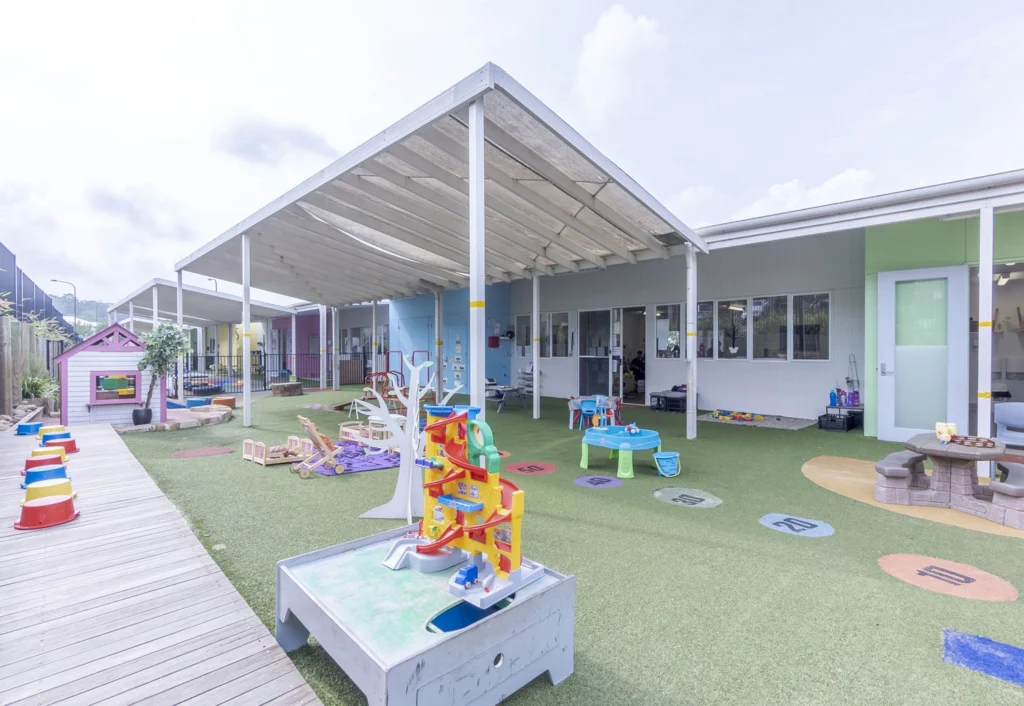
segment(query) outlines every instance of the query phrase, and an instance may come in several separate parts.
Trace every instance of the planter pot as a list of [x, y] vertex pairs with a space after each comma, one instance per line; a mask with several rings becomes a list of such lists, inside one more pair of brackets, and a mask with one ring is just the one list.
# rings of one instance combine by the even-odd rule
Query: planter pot
[[152, 421], [152, 409], [148, 408], [139, 408], [137, 409], [133, 409], [132, 414], [133, 425], [149, 425]]

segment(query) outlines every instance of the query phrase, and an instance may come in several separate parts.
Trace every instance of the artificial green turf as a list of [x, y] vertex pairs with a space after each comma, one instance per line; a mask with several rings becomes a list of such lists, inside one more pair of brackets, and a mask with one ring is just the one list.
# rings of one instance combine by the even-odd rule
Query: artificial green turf
[[[506, 462], [535, 460], [557, 464], [556, 474], [513, 477], [527, 493], [523, 543], [526, 556], [577, 578], [575, 674], [557, 688], [541, 677], [510, 698], [507, 703], [594, 705], [609, 704], [1024, 704], [1024, 689], [942, 662], [942, 629], [950, 628], [1024, 646], [1022, 602], [987, 603], [940, 595], [898, 581], [879, 570], [876, 559], [890, 553], [917, 553], [972, 564], [1024, 588], [1021, 540], [973, 532], [877, 509], [824, 490], [802, 477], [801, 463], [822, 454], [874, 460], [899, 447], [851, 433], [776, 430], [701, 422], [697, 441], [685, 442], [684, 416], [627, 408], [625, 419], [660, 431], [665, 449], [681, 451], [681, 474], [674, 479], [657, 478], [647, 452], [635, 453], [636, 478], [615, 489], [594, 490], [573, 485], [575, 476], [615, 472], [615, 463], [592, 451], [589, 471], [579, 469], [581, 432], [568, 430], [565, 401], [545, 399], [540, 422], [516, 407], [488, 415], [498, 447], [513, 454]], [[333, 436], [344, 415], [301, 408], [299, 404], [348, 400], [355, 390], [290, 398], [261, 398], [253, 404], [253, 429], [243, 430], [238, 415], [231, 423], [180, 432], [126, 435], [127, 445], [193, 525], [193, 529], [262, 620], [273, 630], [276, 561], [381, 531], [402, 523], [357, 519], [360, 513], [389, 499], [395, 487], [396, 470], [302, 480], [282, 466], [263, 468], [241, 460], [239, 455], [176, 460], [169, 454], [178, 449], [224, 445], [240, 450], [243, 437], [283, 444], [287, 435], [300, 433], [295, 414], [310, 417]], [[292, 654], [298, 667], [326, 704], [365, 704], [363, 697], [325, 652], [314, 646]], [[771, 511], [828, 521], [837, 533], [825, 539], [801, 538], [766, 529], [757, 520]], [[720, 507], [704, 510], [671, 506], [652, 498], [652, 491], [665, 486], [695, 487], [724, 499]]]

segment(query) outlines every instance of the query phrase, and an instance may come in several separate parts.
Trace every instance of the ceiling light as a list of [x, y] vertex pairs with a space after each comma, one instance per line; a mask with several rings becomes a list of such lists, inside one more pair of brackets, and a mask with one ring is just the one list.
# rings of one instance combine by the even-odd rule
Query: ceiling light
[[744, 311], [744, 306], [739, 304], [731, 304], [727, 306], [728, 310], [742, 312]]

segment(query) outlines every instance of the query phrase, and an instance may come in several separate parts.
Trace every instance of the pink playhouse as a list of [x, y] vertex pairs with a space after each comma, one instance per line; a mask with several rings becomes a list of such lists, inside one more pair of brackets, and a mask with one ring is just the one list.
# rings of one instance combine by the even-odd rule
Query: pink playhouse
[[[118, 324], [114, 324], [90, 337], [56, 357], [55, 361], [59, 364], [61, 412], [61, 425], [101, 423], [119, 425], [132, 424], [132, 411], [144, 403], [151, 377], [150, 372], [140, 372], [137, 367], [145, 350], [145, 345], [137, 336]], [[159, 405], [159, 412], [154, 408], [154, 421], [167, 421], [166, 379], [161, 379], [155, 389], [153, 402]]]

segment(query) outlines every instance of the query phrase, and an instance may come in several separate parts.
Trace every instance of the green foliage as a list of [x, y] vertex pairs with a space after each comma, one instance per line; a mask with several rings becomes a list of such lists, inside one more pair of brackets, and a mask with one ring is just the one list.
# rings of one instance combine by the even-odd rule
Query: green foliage
[[10, 292], [0, 292], [0, 317], [12, 316], [14, 312], [14, 304], [10, 297]]
[[144, 407], [149, 408], [155, 386], [160, 378], [173, 372], [179, 355], [186, 351], [190, 342], [188, 334], [184, 328], [172, 323], [161, 323], [150, 333], [140, 335], [141, 340], [146, 344], [145, 354], [138, 364], [139, 371], [149, 371], [152, 375]]
[[41, 399], [52, 402], [59, 397], [59, 383], [50, 374], [46, 367], [45, 362], [34, 356], [29, 361], [21, 380], [22, 397], [26, 399]]

